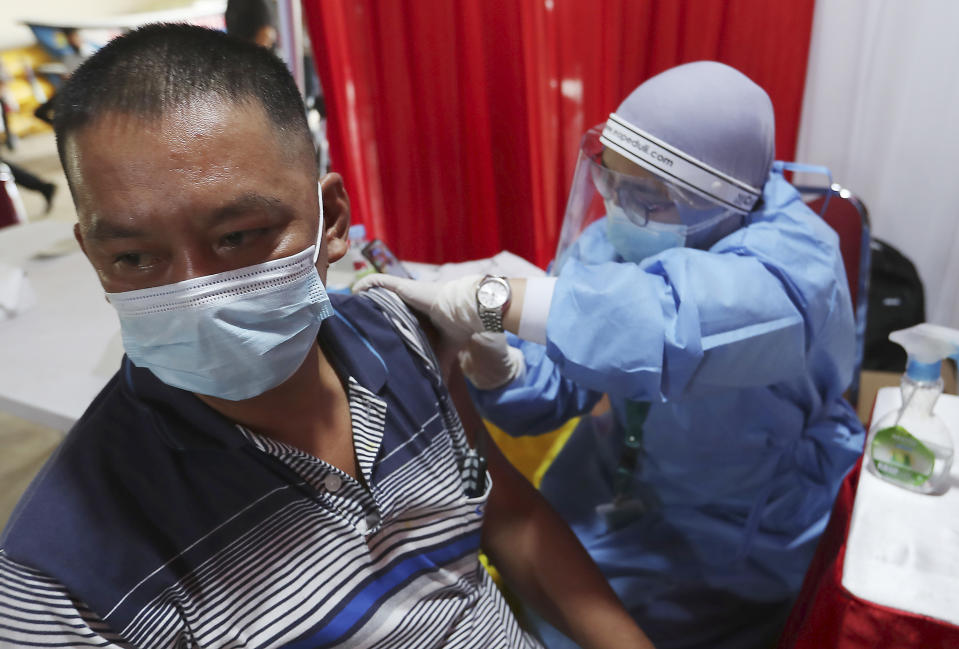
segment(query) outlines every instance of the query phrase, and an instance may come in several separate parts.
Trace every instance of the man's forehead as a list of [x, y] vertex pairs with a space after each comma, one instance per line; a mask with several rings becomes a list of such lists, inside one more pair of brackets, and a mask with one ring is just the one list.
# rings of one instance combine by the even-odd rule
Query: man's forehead
[[[185, 152], [201, 151], [218, 136], [225, 141], [232, 140], [241, 144], [255, 142], [258, 156], [272, 156], [286, 164], [294, 161], [313, 166], [312, 172], [316, 174], [312, 143], [308, 137], [298, 138], [304, 142], [292, 141], [292, 134], [278, 127], [269, 117], [264, 106], [254, 99], [236, 101], [208, 95], [179, 104], [173, 108], [152, 114], [116, 111], [106, 112], [68, 135], [64, 150], [69, 175], [75, 178], [78, 170], [76, 164], [81, 157], [93, 154], [102, 159], [118, 158], [124, 153], [163, 153], [174, 155]], [[225, 154], [250, 148], [227, 146]], [[127, 151], [117, 150], [118, 141], [127, 145]]]
[[[223, 205], [252, 191], [267, 197], [289, 184], [276, 176], [281, 173], [289, 182], [301, 177], [296, 187], [316, 181], [310, 169], [304, 168], [298, 174], [289, 164], [289, 148], [278, 142], [272, 132], [262, 132], [269, 124], [244, 107], [225, 109], [218, 107], [212, 111], [192, 110], [159, 120], [124, 114], [108, 115], [78, 131], [68, 144], [65, 159], [81, 223], [93, 225], [101, 215], [111, 221], [128, 217], [139, 219], [158, 209], [197, 206]], [[247, 201], [239, 207], [251, 207]]]
[[[153, 137], [169, 134], [200, 137], [221, 132], [233, 132], [239, 129], [250, 132], [260, 132], [271, 137], [277, 134], [263, 107], [255, 102], [235, 102], [214, 97], [204, 97], [182, 103], [161, 111], [145, 113], [122, 111], [109, 111], [97, 116], [76, 131], [75, 136], [81, 136], [85, 144], [101, 137], [111, 138], [117, 135]], [[171, 140], [170, 144], [175, 144], [177, 140]]]
[[286, 162], [290, 159], [292, 147], [272, 125], [263, 108], [254, 104], [206, 101], [193, 103], [155, 116], [116, 111], [105, 113], [68, 136], [64, 146], [64, 162], [70, 182], [85, 182], [90, 179], [82, 177], [94, 163], [99, 169], [157, 164], [181, 160], [185, 165], [214, 162], [218, 160], [253, 161], [260, 158]]

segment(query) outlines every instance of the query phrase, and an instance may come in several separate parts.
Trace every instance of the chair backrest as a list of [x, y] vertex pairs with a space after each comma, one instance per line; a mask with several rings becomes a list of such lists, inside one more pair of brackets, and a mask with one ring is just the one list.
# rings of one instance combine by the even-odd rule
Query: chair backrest
[[0, 162], [0, 227], [26, 222], [26, 214], [10, 169], [7, 165]]
[[861, 200], [851, 192], [837, 184], [827, 187], [796, 186], [801, 194], [809, 198], [807, 204], [829, 224], [838, 234], [841, 255], [843, 260], [856, 321], [856, 357], [855, 378], [850, 390], [853, 403], [858, 396], [859, 374], [863, 359], [870, 273], [870, 226], [867, 208]]
[[[815, 194], [816, 196], [807, 202], [810, 208], [822, 217], [839, 235], [841, 253], [845, 268], [853, 305], [858, 305], [861, 291], [864, 296], [868, 289], [870, 227], [867, 209], [861, 200], [846, 189], [833, 185], [831, 189], [821, 188], [798, 187], [803, 195]], [[827, 191], [829, 195], [825, 213], [823, 207], [827, 198]]]

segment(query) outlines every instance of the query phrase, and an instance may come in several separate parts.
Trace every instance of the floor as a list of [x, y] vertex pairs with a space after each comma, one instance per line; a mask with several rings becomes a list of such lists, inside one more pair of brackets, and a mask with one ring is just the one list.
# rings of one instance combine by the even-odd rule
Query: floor
[[[37, 425], [10, 414], [0, 411], [0, 528], [5, 524], [16, 503], [34, 476], [62, 438], [62, 432]], [[58, 219], [74, 222], [76, 218], [66, 181], [56, 151], [55, 141], [52, 132], [19, 139], [15, 150], [11, 152], [3, 145], [0, 156], [25, 168], [36, 175], [56, 184], [57, 188], [50, 212], [45, 214], [45, 201], [41, 194], [19, 188], [21, 196], [30, 220]]]

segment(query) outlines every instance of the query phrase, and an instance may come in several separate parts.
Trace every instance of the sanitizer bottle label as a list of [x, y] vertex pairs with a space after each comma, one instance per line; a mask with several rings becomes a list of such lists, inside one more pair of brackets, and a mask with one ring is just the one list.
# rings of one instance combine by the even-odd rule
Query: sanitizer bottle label
[[919, 486], [926, 482], [932, 474], [935, 461], [934, 453], [901, 426], [892, 426], [880, 430], [876, 433], [871, 446], [871, 456], [877, 470], [881, 474], [895, 481], [914, 486]]

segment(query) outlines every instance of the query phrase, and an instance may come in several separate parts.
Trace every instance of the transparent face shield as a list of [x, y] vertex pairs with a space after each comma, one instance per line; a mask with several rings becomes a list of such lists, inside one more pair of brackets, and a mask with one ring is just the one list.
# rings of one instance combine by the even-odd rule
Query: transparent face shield
[[[716, 233], [729, 232], [742, 224], [746, 210], [733, 208], [701, 195], [650, 171], [603, 143], [604, 124], [589, 130], [583, 138], [552, 271], [556, 275], [568, 258], [574, 256], [588, 263], [591, 255], [597, 249], [589, 242], [604, 236], [624, 260], [635, 261], [667, 248], [679, 246], [706, 247], [716, 240]], [[592, 233], [580, 240], [588, 230]]]

